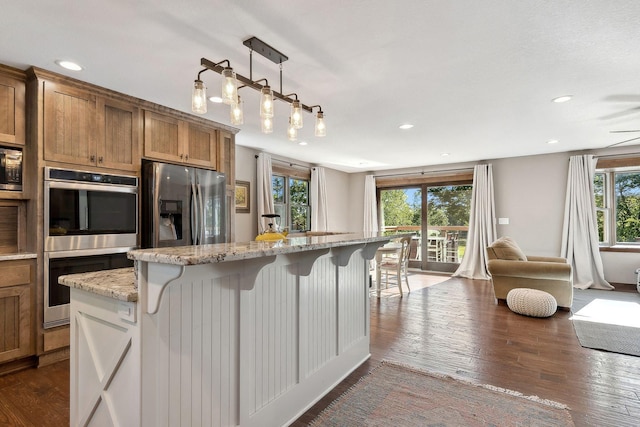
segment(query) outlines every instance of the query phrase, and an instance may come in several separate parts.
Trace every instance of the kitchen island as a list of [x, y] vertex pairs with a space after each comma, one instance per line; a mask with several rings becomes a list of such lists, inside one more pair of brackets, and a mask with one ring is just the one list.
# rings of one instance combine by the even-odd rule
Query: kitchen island
[[158, 426], [195, 425], [218, 426], [282, 426], [293, 421], [369, 357], [369, 280], [368, 261], [374, 257], [376, 249], [395, 237], [375, 234], [350, 233], [338, 235], [298, 237], [276, 242], [253, 242], [136, 250], [127, 255], [135, 261], [136, 280], [133, 269], [62, 276], [60, 282], [71, 287], [71, 425], [100, 424]]

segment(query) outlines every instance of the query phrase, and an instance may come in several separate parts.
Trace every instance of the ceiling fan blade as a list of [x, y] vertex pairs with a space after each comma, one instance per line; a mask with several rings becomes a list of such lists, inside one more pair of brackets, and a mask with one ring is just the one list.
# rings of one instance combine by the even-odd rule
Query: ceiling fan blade
[[629, 142], [640, 139], [640, 137], [635, 137], [630, 139], [618, 142], [607, 146], [606, 148], [608, 148], [623, 144], [627, 142]]
[[610, 131], [610, 133], [627, 133], [636, 132], [640, 132], [640, 130], [612, 130], [614, 131]]

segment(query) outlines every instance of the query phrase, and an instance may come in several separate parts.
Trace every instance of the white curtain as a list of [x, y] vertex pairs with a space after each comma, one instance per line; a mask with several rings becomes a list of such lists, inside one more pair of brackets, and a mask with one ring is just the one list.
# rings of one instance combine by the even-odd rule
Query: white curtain
[[256, 177], [257, 185], [257, 207], [258, 233], [260, 233], [267, 228], [268, 219], [262, 218], [263, 214], [275, 213], [272, 190], [272, 163], [271, 156], [266, 153], [260, 153], [257, 157], [257, 173]]
[[311, 187], [310, 191], [311, 213], [311, 231], [328, 231], [328, 210], [326, 184], [325, 173], [325, 169], [321, 167], [313, 167], [311, 170]]
[[487, 268], [487, 260], [486, 247], [496, 240], [494, 190], [492, 172], [492, 165], [488, 165], [476, 165], [474, 169], [473, 187], [467, 244], [464, 256], [460, 265], [452, 277], [460, 277], [487, 280], [491, 277]]
[[366, 233], [378, 232], [378, 214], [376, 199], [376, 190], [375, 177], [372, 175], [367, 175], [365, 178], [364, 201], [364, 223], [363, 231]]
[[599, 239], [596, 224], [596, 214], [593, 185], [595, 170], [595, 160], [593, 155], [570, 156], [563, 228], [561, 256], [565, 258], [572, 264], [573, 272], [574, 287], [582, 289], [592, 288], [597, 289], [615, 289], [604, 278], [603, 266], [599, 251]]

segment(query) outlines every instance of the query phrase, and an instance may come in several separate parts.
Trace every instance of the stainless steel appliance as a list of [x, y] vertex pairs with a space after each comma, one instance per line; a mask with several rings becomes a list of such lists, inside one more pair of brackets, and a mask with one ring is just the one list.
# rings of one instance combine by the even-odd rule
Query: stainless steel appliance
[[127, 247], [123, 248], [111, 248], [67, 251], [45, 252], [44, 257], [45, 262], [44, 281], [47, 285], [44, 290], [45, 307], [44, 316], [44, 327], [48, 328], [68, 324], [70, 313], [70, 288], [59, 284], [57, 279], [62, 275], [84, 273], [119, 268], [132, 267], [134, 261], [127, 259], [126, 253], [134, 247]]
[[126, 258], [126, 252], [136, 247], [138, 226], [138, 178], [134, 176], [113, 175], [84, 171], [45, 167], [44, 218], [45, 225], [44, 256], [44, 328], [58, 326], [69, 322], [69, 288], [58, 284], [59, 275], [79, 273], [132, 266], [133, 262]]
[[209, 170], [155, 162], [144, 162], [143, 166], [142, 199], [142, 221], [141, 230], [143, 247], [158, 247], [222, 243], [227, 241], [225, 190], [226, 180], [224, 174]]
[[13, 149], [0, 147], [0, 190], [7, 190], [22, 191], [22, 151], [19, 149]]
[[134, 176], [111, 175], [84, 171], [62, 169], [45, 167], [45, 191], [44, 195], [45, 213], [45, 251], [54, 251], [80, 249], [93, 249], [111, 247], [135, 246], [137, 241], [138, 195], [138, 179]]

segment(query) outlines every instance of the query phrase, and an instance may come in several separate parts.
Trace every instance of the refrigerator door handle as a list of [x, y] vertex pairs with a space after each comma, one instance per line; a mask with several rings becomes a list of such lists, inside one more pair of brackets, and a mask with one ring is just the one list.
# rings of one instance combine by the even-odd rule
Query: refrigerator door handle
[[198, 216], [198, 206], [196, 190], [195, 184], [192, 183], [191, 186], [192, 193], [191, 194], [191, 230], [192, 244], [197, 245], [199, 242], [196, 240], [198, 239], [199, 227], [200, 224]]
[[197, 191], [199, 207], [200, 220], [199, 225], [199, 244], [203, 244], [206, 242], [205, 237], [205, 209], [202, 197], [201, 185], [200, 187], [199, 183], [196, 187]]

